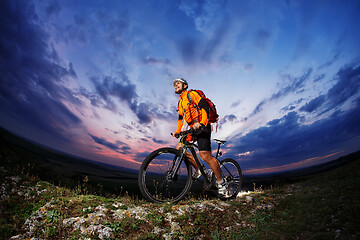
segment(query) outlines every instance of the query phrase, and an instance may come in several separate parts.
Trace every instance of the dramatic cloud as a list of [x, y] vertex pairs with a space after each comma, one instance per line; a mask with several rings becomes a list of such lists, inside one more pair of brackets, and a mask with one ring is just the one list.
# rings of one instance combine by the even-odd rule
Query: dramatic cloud
[[161, 119], [166, 119], [173, 118], [173, 114], [169, 112], [165, 111], [159, 111], [157, 107], [150, 103], [141, 102], [139, 97], [136, 91], [136, 86], [131, 83], [126, 75], [122, 73], [119, 78], [113, 78], [108, 76], [101, 78], [91, 78], [92, 83], [94, 84], [95, 90], [94, 92], [90, 92], [83, 88], [80, 90], [79, 94], [89, 99], [94, 106], [99, 107], [105, 108], [115, 113], [119, 113], [119, 108], [113, 99], [117, 99], [121, 102], [125, 102], [137, 117], [140, 123], [150, 123], [154, 118]]
[[[116, 79], [106, 76], [102, 79], [95, 78], [91, 78], [92, 81], [95, 87], [95, 94], [100, 97], [95, 99], [102, 99], [103, 101], [102, 105], [106, 108], [116, 113], [116, 107], [111, 97], [115, 97], [122, 101], [124, 101], [130, 106], [134, 105], [137, 97], [136, 89], [135, 85], [131, 84], [127, 78], [123, 73], [119, 79]], [[99, 101], [94, 100], [96, 101], [92, 101], [95, 106], [99, 106]], [[89, 97], [89, 94], [84, 95]]]
[[154, 142], [160, 144], [164, 144], [162, 145], [169, 143], [166, 141], [161, 140], [154, 138], [151, 139], [154, 141]]
[[[342, 140], [344, 145], [348, 144], [349, 139], [356, 139], [360, 132], [360, 127], [348, 127], [360, 122], [360, 110], [358, 102], [357, 106], [350, 112], [333, 116], [330, 118], [316, 122], [310, 125], [301, 125], [300, 117], [296, 112], [292, 112], [280, 119], [269, 122], [268, 126], [259, 128], [254, 130], [250, 133], [236, 140], [230, 141], [236, 145], [230, 149], [230, 154], [236, 156], [240, 153], [247, 152], [253, 152], [245, 159], [252, 160], [256, 160], [258, 166], [273, 166], [273, 163], [284, 164], [291, 162], [296, 162], [308, 158], [329, 153], [338, 149], [337, 143]], [[244, 162], [244, 167], [249, 166], [250, 162]]]
[[303, 106], [299, 109], [301, 111], [312, 112], [320, 107], [325, 101], [325, 96], [321, 95], [323, 96], [320, 96], [312, 100], [308, 103]]
[[318, 69], [320, 70], [325, 69], [330, 66], [334, 64], [333, 63], [337, 61], [339, 57], [339, 56], [338, 52], [337, 54], [335, 54], [331, 60], [320, 66], [319, 67]]
[[206, 1], [202, 2], [186, 1], [182, 1], [179, 8], [182, 11], [192, 20], [196, 30], [201, 34], [196, 37], [195, 36], [183, 38], [179, 43], [179, 51], [182, 55], [184, 63], [193, 63], [198, 61], [204, 64], [212, 61], [214, 56], [219, 50], [220, 47], [226, 38], [231, 22], [225, 11], [221, 11], [226, 6], [226, 2], [221, 0], [219, 1], [215, 1]]
[[152, 119], [151, 117], [151, 113], [149, 108], [150, 108], [148, 104], [144, 103], [139, 103], [141, 104], [136, 105], [134, 109], [138, 118], [141, 124], [142, 123], [150, 123]]
[[[275, 162], [278, 164], [295, 163], [305, 159], [329, 154], [329, 153], [338, 151], [345, 146], [355, 151], [359, 145], [360, 124], [360, 96], [352, 102], [353, 107], [348, 111], [343, 112], [337, 111], [327, 118], [319, 120], [309, 125], [301, 124], [305, 121], [297, 112], [291, 112], [279, 119], [274, 119], [268, 122], [267, 126], [261, 127], [252, 131], [244, 136], [240, 137], [236, 137], [230, 142], [235, 145], [229, 151], [236, 159], [240, 154], [242, 160], [241, 161], [245, 169], [249, 166], [254, 164], [250, 161], [256, 161], [258, 166], [265, 167], [273, 167]], [[324, 102], [324, 97], [315, 99], [311, 102], [303, 107], [304, 111], [315, 111], [317, 106], [322, 106], [318, 103]], [[355, 77], [347, 71], [346, 77]], [[246, 155], [241, 155], [241, 153], [249, 152], [252, 154]], [[339, 99], [342, 99], [343, 94], [339, 94]], [[341, 77], [338, 82], [345, 81]], [[353, 73], [358, 71], [351, 68]], [[330, 89], [329, 93], [334, 92]]]
[[303, 91], [304, 85], [306, 81], [310, 78], [312, 71], [311, 67], [310, 69], [306, 70], [300, 77], [295, 77], [290, 74], [282, 74], [281, 77], [282, 82], [281, 85], [280, 89], [275, 93], [270, 96], [270, 97], [263, 100], [258, 104], [250, 115], [249, 117], [251, 117], [257, 114], [263, 110], [263, 106], [268, 103], [272, 101], [278, 100], [293, 93], [297, 93]]
[[[328, 90], [327, 94], [321, 95], [313, 99], [301, 107], [299, 111], [311, 113], [316, 112], [322, 114], [331, 110], [335, 110], [332, 115], [324, 119], [319, 120], [309, 125], [303, 125], [304, 118], [296, 112], [291, 112], [279, 119], [274, 119], [268, 122], [267, 126], [261, 127], [252, 131], [244, 136], [231, 141], [235, 144], [235, 149], [230, 149], [231, 153], [235, 156], [239, 153], [248, 152], [252, 152], [244, 159], [258, 159], [260, 166], [271, 166], [272, 162], [282, 163], [299, 161], [305, 158], [328, 153], [337, 149], [340, 141], [345, 145], [352, 141], [355, 145], [360, 132], [360, 67], [356, 64], [340, 69], [337, 73], [334, 78], [338, 81]], [[288, 85], [284, 87], [270, 97], [268, 101], [279, 98], [288, 94], [296, 92], [303, 87], [305, 82], [310, 77], [311, 69], [299, 78], [286, 77], [290, 80]], [[343, 112], [339, 111], [342, 105], [351, 100], [351, 110]], [[260, 111], [267, 100], [263, 100], [256, 108], [253, 113], [254, 114]], [[296, 108], [290, 104], [285, 110], [290, 110]], [[303, 100], [299, 99], [295, 105]]]
[[[77, 77], [75, 72], [71, 63], [67, 66], [60, 62], [57, 53], [48, 42], [48, 36], [37, 23], [37, 17], [31, 6], [27, 2], [9, 1], [1, 1], [0, 6], [0, 30], [1, 34], [0, 49], [0, 105], [2, 110], [20, 122], [25, 121], [33, 127], [55, 135], [62, 139], [69, 139], [72, 127], [83, 123], [62, 101], [71, 101], [72, 104], [80, 106], [82, 104], [80, 100], [73, 96], [71, 90], [66, 87], [67, 80], [73, 78]], [[55, 10], [48, 9], [50, 12]]]
[[229, 28], [229, 24], [227, 20], [228, 19], [223, 19], [219, 26], [215, 29], [213, 34], [209, 40], [206, 44], [202, 54], [201, 59], [206, 62], [210, 62], [213, 57], [213, 56], [217, 51], [220, 47], [225, 38], [226, 35]]
[[113, 100], [113, 97], [118, 99], [127, 103], [128, 107], [135, 113], [141, 123], [150, 123], [152, 120], [151, 114], [148, 107], [146, 103], [138, 103], [138, 96], [136, 92], [136, 86], [130, 83], [130, 82], [125, 74], [122, 74], [121, 78], [117, 80], [110, 77], [105, 77], [101, 80], [92, 77], [92, 81], [95, 87], [95, 93], [90, 94], [86, 92], [82, 95], [89, 98], [94, 106], [100, 107], [104, 107], [110, 110], [115, 113], [119, 111], [116, 105]]
[[281, 75], [282, 81], [282, 86], [279, 91], [275, 93], [270, 97], [270, 101], [279, 99], [292, 93], [295, 93], [303, 91], [303, 88], [306, 81], [310, 78], [311, 74], [314, 71], [310, 68], [304, 72], [300, 77], [295, 77], [290, 74], [287, 74]]
[[326, 77], [326, 74], [321, 74], [317, 76], [316, 76], [313, 81], [314, 83], [318, 82], [322, 80]]
[[129, 150], [131, 149], [128, 145], [120, 141], [118, 141], [115, 143], [113, 143], [103, 138], [99, 137], [89, 134], [89, 135], [94, 141], [95, 142], [108, 148], [116, 152], [124, 154], [129, 154], [130, 152]]
[[229, 121], [232, 122], [236, 120], [237, 119], [235, 115], [231, 114], [232, 115], [227, 115], [222, 119], [223, 123], [225, 123]]
[[360, 68], [357, 64], [353, 66], [350, 66], [340, 69], [334, 78], [338, 81], [334, 86], [329, 89], [326, 95], [322, 95], [312, 100], [300, 108], [300, 111], [312, 112], [318, 110], [324, 113], [342, 106], [347, 101], [354, 97], [359, 96], [360, 88]]
[[264, 100], [263, 100], [258, 104], [250, 115], [250, 117], [251, 117], [257, 114], [263, 110], [263, 106], [270, 100], [266, 99]]
[[352, 66], [341, 69], [337, 74], [338, 81], [328, 92], [327, 96], [330, 104], [329, 108], [333, 108], [342, 104], [352, 97], [359, 94], [360, 86], [360, 66], [358, 65], [354, 65], [356, 66]]

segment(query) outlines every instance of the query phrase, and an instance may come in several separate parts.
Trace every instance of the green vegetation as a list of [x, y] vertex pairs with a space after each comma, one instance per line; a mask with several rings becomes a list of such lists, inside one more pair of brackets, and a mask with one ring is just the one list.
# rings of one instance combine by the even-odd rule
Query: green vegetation
[[332, 171], [308, 178], [304, 181], [292, 186], [286, 186], [286, 188], [291, 188], [292, 195], [287, 196], [279, 201], [270, 218], [271, 224], [266, 227], [262, 224], [258, 225], [264, 227], [263, 232], [268, 234], [273, 233], [286, 239], [293, 238], [294, 235], [304, 239], [328, 239], [336, 237], [338, 239], [358, 239], [360, 234], [360, 223], [358, 216], [360, 212], [360, 188], [358, 184], [360, 177], [360, 161], [358, 160], [345, 166]]

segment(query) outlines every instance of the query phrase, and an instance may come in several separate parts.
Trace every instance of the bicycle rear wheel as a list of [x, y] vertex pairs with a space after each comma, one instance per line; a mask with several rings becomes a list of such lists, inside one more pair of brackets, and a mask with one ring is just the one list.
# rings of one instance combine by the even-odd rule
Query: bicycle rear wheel
[[220, 163], [220, 167], [222, 174], [223, 178], [225, 179], [228, 184], [229, 195], [226, 197], [222, 197], [225, 198], [232, 198], [236, 197], [240, 190], [242, 183], [242, 173], [241, 169], [239, 165], [235, 160], [228, 158], [223, 160]]
[[172, 148], [161, 148], [148, 155], [142, 164], [139, 171], [138, 180], [139, 187], [144, 197], [149, 201], [157, 203], [168, 202], [178, 202], [185, 196], [191, 187], [192, 183], [192, 171], [191, 166], [185, 157], [182, 160], [178, 171], [174, 173], [175, 164], [180, 160], [181, 153], [179, 150]]

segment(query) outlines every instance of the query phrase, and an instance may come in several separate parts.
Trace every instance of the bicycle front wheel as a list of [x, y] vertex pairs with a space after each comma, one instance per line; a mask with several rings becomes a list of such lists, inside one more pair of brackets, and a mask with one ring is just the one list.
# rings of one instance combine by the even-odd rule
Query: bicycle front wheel
[[[185, 156], [180, 160], [181, 153], [179, 150], [172, 148], [161, 148], [153, 152], [145, 159], [140, 168], [138, 179], [138, 183], [143, 196], [149, 201], [157, 203], [168, 202], [178, 202], [185, 196], [191, 187], [192, 183], [192, 170], [190, 165]], [[180, 165], [177, 171], [175, 166], [180, 161]]]
[[229, 194], [224, 198], [232, 198], [236, 197], [240, 190], [242, 183], [242, 173], [241, 169], [239, 165], [235, 160], [229, 158], [222, 160], [220, 163], [220, 167], [222, 174], [223, 178], [225, 179], [228, 184], [228, 188]]

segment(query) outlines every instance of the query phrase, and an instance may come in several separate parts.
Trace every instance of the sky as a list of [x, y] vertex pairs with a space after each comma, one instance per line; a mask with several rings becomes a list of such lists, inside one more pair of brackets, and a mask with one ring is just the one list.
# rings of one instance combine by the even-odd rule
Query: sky
[[155, 149], [166, 146], [176, 146], [177, 142], [170, 134], [176, 130], [177, 116], [176, 107], [179, 96], [175, 94], [172, 83], [173, 78], [184, 77], [189, 83], [189, 88], [202, 90], [216, 105], [220, 118], [218, 129], [212, 132], [212, 138], [228, 140], [223, 149], [224, 157], [234, 158], [248, 175], [274, 173], [312, 166], [330, 161], [360, 149], [360, 2], [356, 0], [272, 1], [205, 0], [201, 1], [187, 0], [108, 1], [102, 0], [25, 0], [0, 1], [0, 126], [14, 133], [51, 148], [87, 159], [134, 169], [138, 169], [146, 156]]

